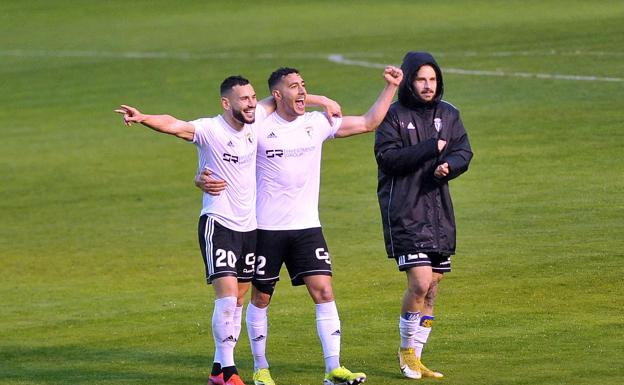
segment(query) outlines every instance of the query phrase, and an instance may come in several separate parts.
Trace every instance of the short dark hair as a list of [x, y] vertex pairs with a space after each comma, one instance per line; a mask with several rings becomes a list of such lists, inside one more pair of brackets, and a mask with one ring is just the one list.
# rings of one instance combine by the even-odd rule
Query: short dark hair
[[220, 86], [220, 95], [223, 96], [230, 91], [233, 87], [238, 86], [242, 86], [250, 84], [249, 80], [239, 75], [233, 75], [235, 76], [230, 76], [223, 80]]
[[299, 72], [297, 69], [288, 67], [280, 67], [272, 73], [271, 74], [268, 80], [269, 91], [272, 91], [276, 85], [280, 82], [282, 78], [292, 73], [299, 74]]

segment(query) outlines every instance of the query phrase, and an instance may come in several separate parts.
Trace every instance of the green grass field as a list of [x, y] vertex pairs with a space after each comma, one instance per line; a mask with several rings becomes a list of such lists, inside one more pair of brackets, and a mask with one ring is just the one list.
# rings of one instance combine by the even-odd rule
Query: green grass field
[[[460, 235], [452, 272], [443, 283], [425, 363], [446, 373], [445, 384], [621, 384], [624, 379], [624, 251], [624, 45], [624, 4], [620, 1], [376, 1], [256, 2], [252, 5], [202, 1], [65, 1], [3, 0], [0, 9], [0, 384], [205, 384], [214, 349], [210, 327], [214, 294], [204, 283], [195, 226], [202, 199], [192, 184], [196, 163], [195, 147], [137, 126], [126, 128], [112, 111], [120, 103], [134, 104], [149, 113], [169, 113], [184, 119], [219, 114], [218, 85], [225, 76], [240, 73], [252, 79], [259, 96], [266, 96], [266, 77], [280, 65], [295, 66], [302, 71], [310, 92], [328, 95], [341, 103], [346, 114], [364, 113], [383, 86], [379, 64], [399, 64], [406, 50], [430, 50], [445, 70], [445, 98], [460, 109], [476, 156], [468, 173], [451, 183]], [[376, 194], [376, 168], [372, 152], [373, 134], [325, 144], [320, 211], [334, 262], [334, 286], [343, 327], [342, 362], [350, 368], [368, 372], [370, 385], [407, 384], [397, 366], [398, 312], [405, 279], [384, 252]], [[322, 384], [323, 362], [315, 326], [313, 305], [304, 288], [291, 288], [284, 272], [270, 311], [269, 362], [278, 385]], [[236, 351], [239, 370], [249, 382], [253, 363], [244, 331]], [[339, 63], [327, 59], [334, 53], [357, 62]]]

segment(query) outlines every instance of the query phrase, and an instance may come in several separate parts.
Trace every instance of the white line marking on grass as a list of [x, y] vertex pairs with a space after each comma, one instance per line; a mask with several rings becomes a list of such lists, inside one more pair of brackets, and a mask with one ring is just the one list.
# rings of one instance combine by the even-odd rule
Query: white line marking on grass
[[[11, 57], [27, 57], [62, 58], [100, 58], [123, 59], [162, 59], [185, 60], [212, 59], [274, 59], [278, 58], [295, 59], [315, 59], [326, 60], [327, 54], [319, 53], [315, 54], [303, 53], [278, 54], [270, 53], [263, 53], [253, 54], [226, 52], [206, 53], [151, 51], [129, 51], [125, 52], [111, 51], [77, 50], [28, 50], [17, 49], [13, 50], [0, 50], [0, 56]], [[385, 55], [382, 53], [361, 53], [356, 52], [343, 54], [353, 57], [379, 58]]]
[[[146, 52], [132, 51], [126, 52], [104, 51], [43, 50], [0, 50], [0, 56], [26, 57], [89, 58], [145, 59], [163, 59], [186, 60], [211, 59], [274, 59], [278, 58], [297, 59], [324, 59], [338, 64], [374, 68], [384, 68], [385, 64], [378, 63], [362, 60], [347, 59], [346, 56], [362, 58], [379, 58], [384, 57], [384, 53], [367, 53], [357, 52], [345, 54], [307, 54], [303, 53], [281, 54], [262, 53], [258, 54], [230, 53], [210, 53], [168, 52]], [[486, 70], [472, 70], [453, 68], [444, 68], [444, 72], [461, 75], [483, 76], [513, 77], [580, 81], [624, 82], [624, 78], [558, 74], [496, 71]], [[624, 56], [623, 52], [573, 51], [561, 51], [551, 50], [541, 52], [537, 51], [497, 52], [483, 53], [473, 52], [443, 53], [435, 54], [441, 56], [451, 56], [456, 55], [468, 57], [481, 56], [495, 56], [499, 57], [518, 56]]]
[[[101, 58], [124, 59], [162, 59], [185, 60], [212, 59], [263, 59], [286, 58], [325, 59], [327, 54], [287, 54], [283, 55], [279, 54], [263, 53], [256, 54], [234, 53], [201, 53], [179, 52], [146, 52], [132, 51], [126, 52], [104, 51], [84, 51], [62, 50], [0, 50], [0, 56], [25, 57], [73, 58]], [[382, 55], [369, 56], [372, 57], [378, 57]], [[352, 54], [357, 56], [357, 53]]]
[[[463, 75], [486, 76], [513, 77], [564, 80], [591, 81], [623, 82], [624, 78], [614, 77], [583, 76], [579, 75], [550, 74], [542, 73], [508, 72], [503, 71], [471, 70], [452, 68], [443, 68], [444, 73], [447, 73]], [[370, 68], [384, 68], [387, 64], [376, 63], [359, 60], [353, 60], [347, 59], [342, 55], [334, 54], [336, 55], [329, 55], [328, 60], [338, 64], [358, 66]]]
[[327, 59], [332, 62], [340, 64], [358, 66], [370, 68], [384, 68], [389, 64], [374, 63], [366, 61], [346, 59], [343, 55], [338, 54], [328, 55]]
[[[49, 50], [15, 49], [11, 50], [0, 50], [0, 56], [29, 57], [103, 57], [129, 59], [178, 59], [182, 60], [197, 59], [261, 58], [326, 58], [327, 54], [320, 53], [314, 54], [301, 53], [283, 54], [265, 53], [251, 54], [225, 52], [221, 53], [162, 52], [128, 51], [130, 52], [109, 51], [73, 50]], [[436, 52], [436, 56], [486, 57], [536, 56], [534, 57], [555, 56], [565, 57], [570, 56], [612, 56], [619, 57], [624, 56], [624, 52], [585, 51], [579, 50], [572, 51], [545, 50], [541, 51], [504, 51], [482, 52], [473, 51], [445, 52]], [[348, 52], [340, 54], [343, 56], [365, 58], [384, 57], [389, 53], [375, 52]]]
[[443, 72], [464, 75], [490, 76], [513, 77], [548, 79], [567, 80], [592, 81], [623, 82], [624, 78], [610, 77], [585, 76], [577, 75], [552, 74], [538, 73], [513, 72], [497, 71], [469, 70], [450, 68], [445, 68]]
[[[74, 50], [37, 50], [16, 49], [12, 50], [0, 50], [0, 56], [29, 57], [101, 57], [131, 59], [177, 59], [181, 60], [200, 59], [260, 58], [326, 58], [327, 54], [320, 53], [316, 54], [277, 54], [269, 53], [252, 55], [240, 53], [203, 53], [175, 52], [148, 52], [132, 51], [128, 52], [108, 51]], [[436, 56], [486, 57], [536, 56], [534, 57], [555, 56], [565, 57], [570, 56], [612, 56], [619, 57], [624, 56], [624, 52], [585, 51], [579, 50], [569, 51], [551, 50], [538, 51], [504, 51], [482, 52], [473, 51], [445, 52], [436, 52]], [[350, 52], [340, 54], [343, 56], [364, 58], [385, 57], [388, 53], [376, 52]]]
[[2, 50], [0, 56], [29, 57], [45, 57], [68, 58], [76, 57], [77, 58], [105, 58], [128, 59], [176, 59], [180, 60], [203, 59], [218, 59], [241, 58], [248, 58], [250, 55], [227, 53], [222, 53], [200, 54], [180, 52], [132, 52], [96, 51], [51, 50]]
[[612, 56], [619, 57], [624, 56], [624, 52], [584, 51], [580, 50], [568, 51], [553, 50], [533, 51], [505, 51], [483, 52], [472, 51], [458, 52], [441, 52], [436, 54], [436, 56], [453, 56], [476, 57], [502, 57], [525, 56], [532, 56], [536, 57], [553, 56], [565, 57], [570, 56]]

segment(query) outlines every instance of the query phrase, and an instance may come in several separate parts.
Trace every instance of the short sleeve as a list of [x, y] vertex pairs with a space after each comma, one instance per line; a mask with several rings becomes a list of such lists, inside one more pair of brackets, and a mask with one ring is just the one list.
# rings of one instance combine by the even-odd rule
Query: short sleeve
[[207, 129], [208, 125], [205, 118], [201, 118], [188, 122], [194, 126], [195, 130], [192, 142], [199, 146], [205, 146], [210, 142], [208, 136], [208, 131]]
[[[331, 129], [330, 133], [329, 138], [334, 138], [336, 133], [339, 129], [342, 123], [342, 117], [333, 117], [332, 120]], [[323, 114], [326, 119], [327, 119], [326, 115], [324, 114]]]

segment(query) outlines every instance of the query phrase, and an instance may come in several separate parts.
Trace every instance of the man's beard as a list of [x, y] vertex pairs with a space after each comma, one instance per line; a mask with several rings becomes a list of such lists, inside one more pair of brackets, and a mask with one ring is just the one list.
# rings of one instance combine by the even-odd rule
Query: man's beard
[[427, 103], [432, 102], [435, 97], [435, 92], [431, 92], [427, 91], [428, 92], [422, 92], [419, 96], [419, 97], [423, 102]]
[[250, 124], [254, 123], [255, 119], [255, 116], [252, 117], [250, 121], [246, 119], [242, 112], [242, 110], [234, 109], [232, 111], [233, 118], [244, 124]]

